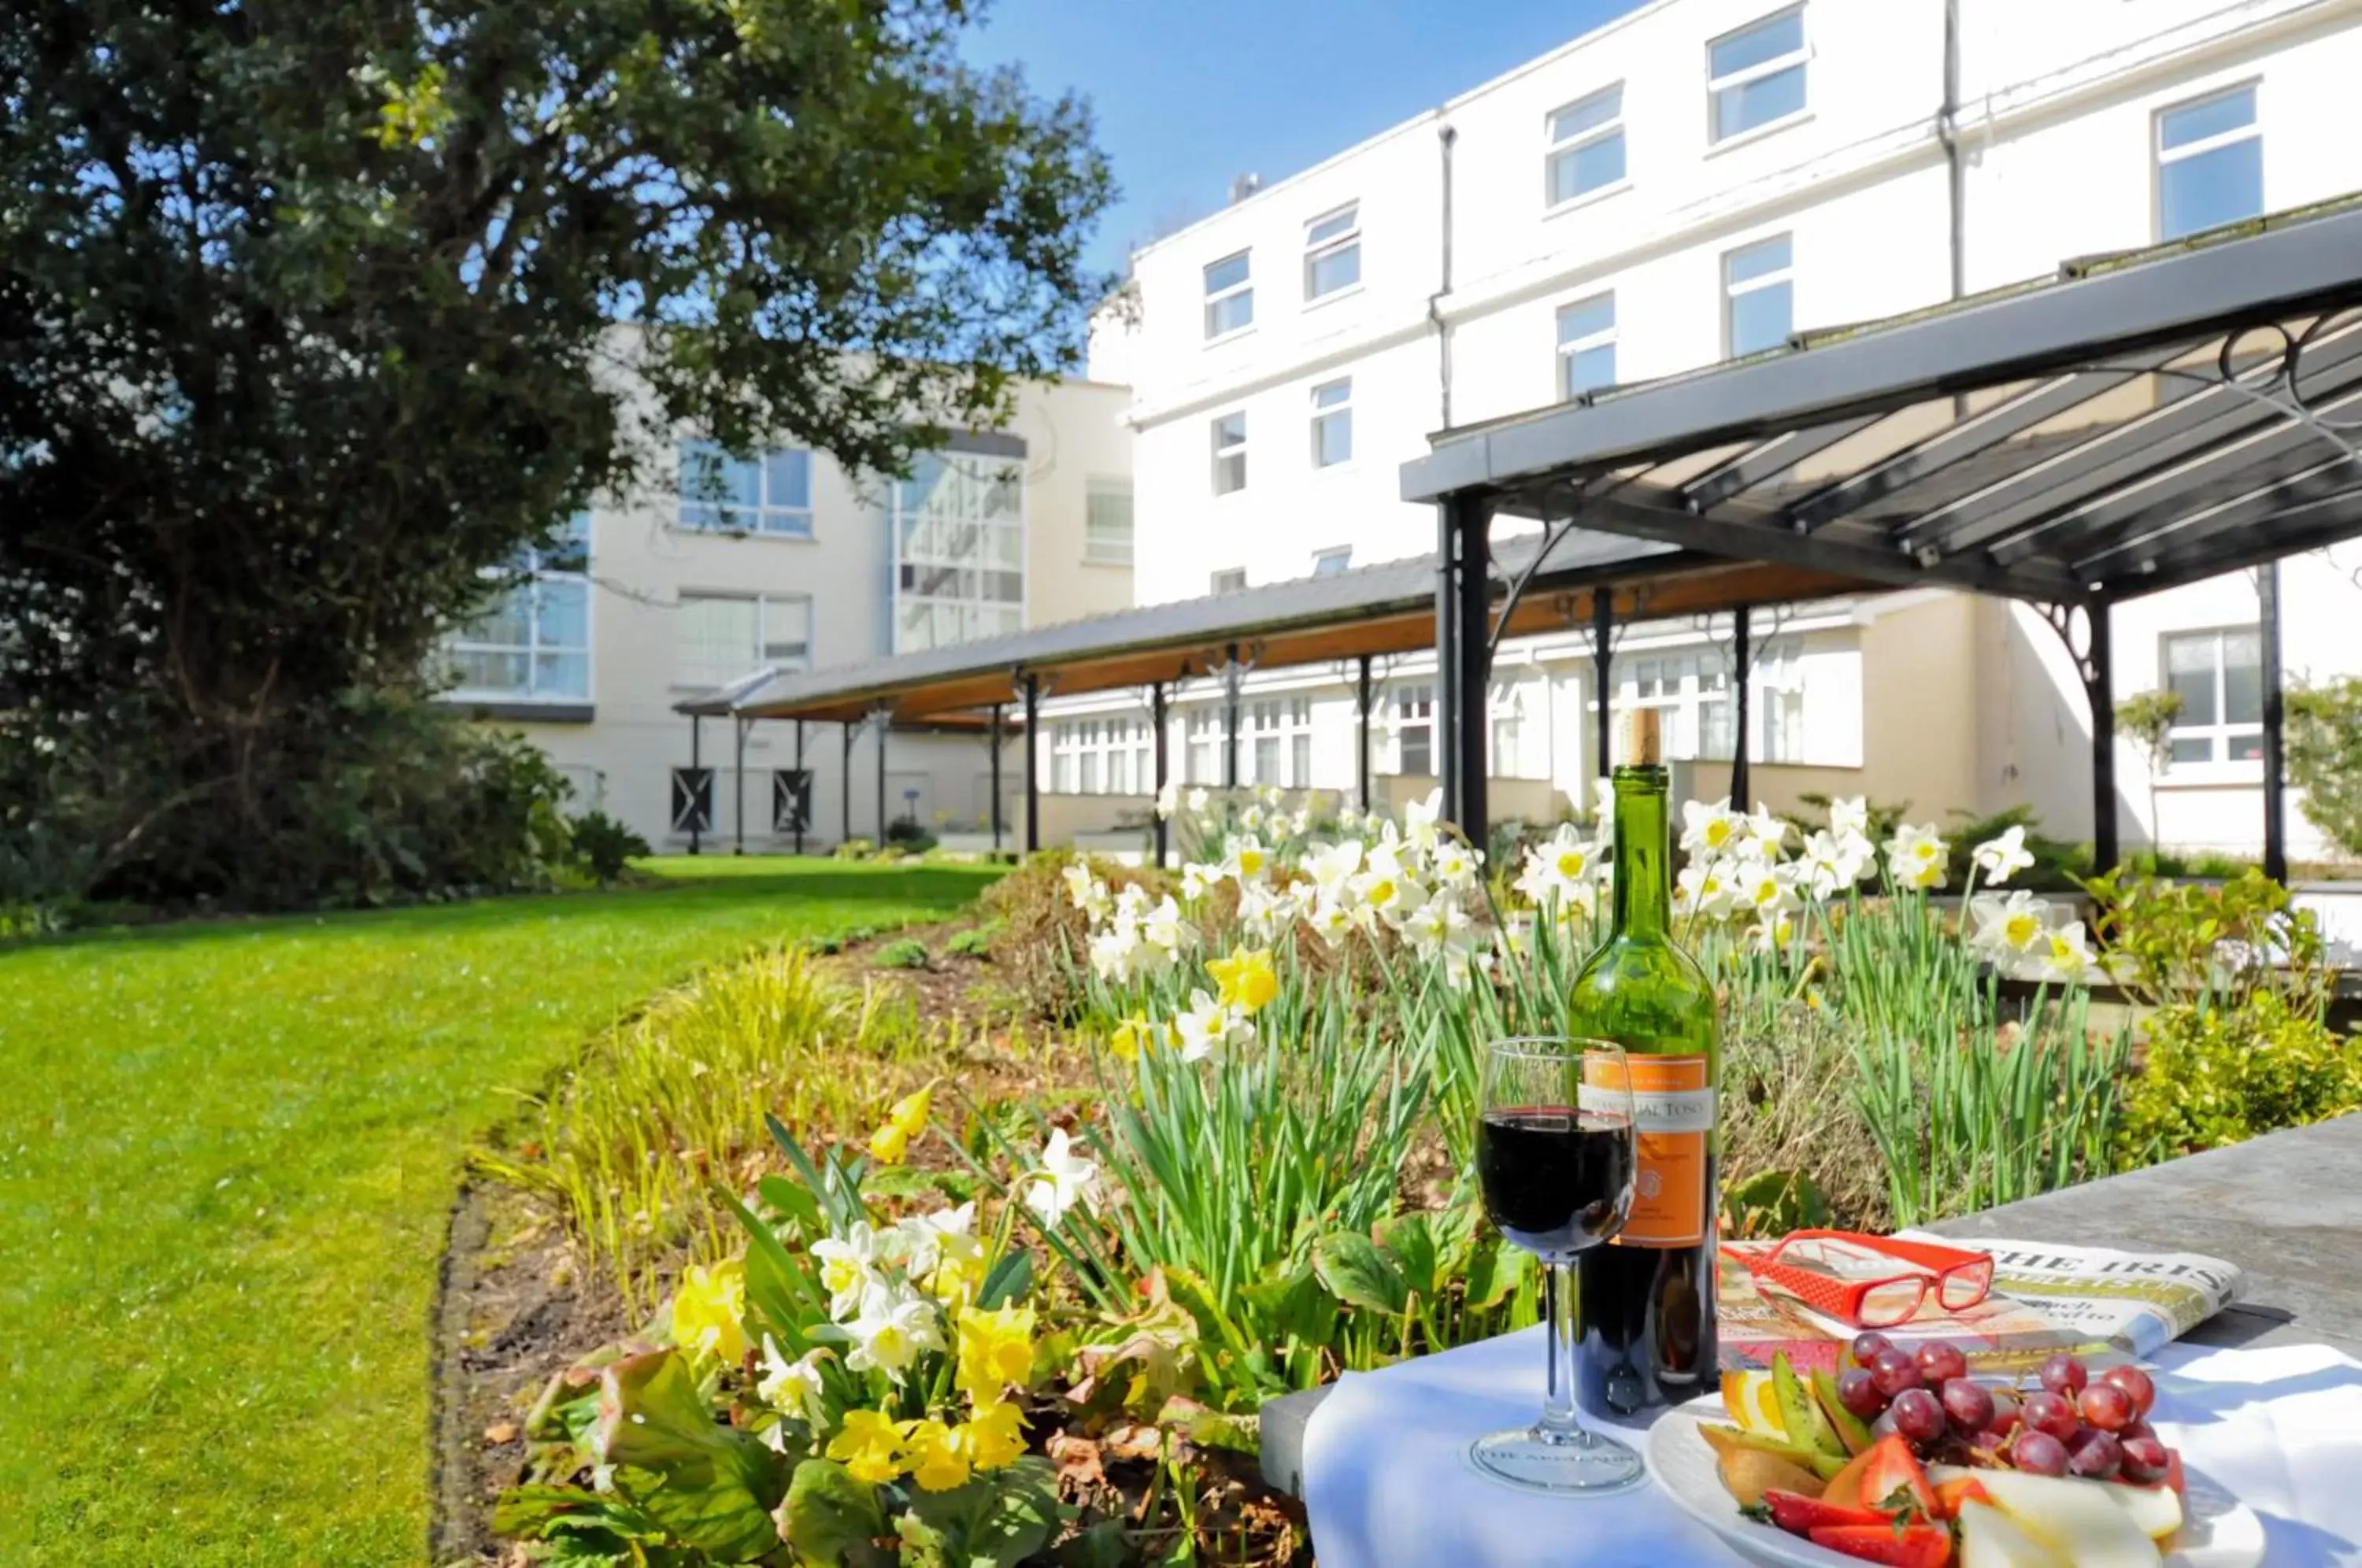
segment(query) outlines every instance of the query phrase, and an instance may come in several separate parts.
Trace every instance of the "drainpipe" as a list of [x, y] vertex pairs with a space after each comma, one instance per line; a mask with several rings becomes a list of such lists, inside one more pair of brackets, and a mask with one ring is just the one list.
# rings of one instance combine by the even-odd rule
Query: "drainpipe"
[[1457, 138], [1456, 127], [1445, 123], [1439, 130], [1440, 162], [1440, 242], [1439, 288], [1429, 299], [1428, 315], [1438, 339], [1440, 415], [1439, 428], [1449, 429], [1452, 424], [1452, 367], [1450, 332], [1443, 316], [1442, 304], [1453, 287], [1453, 154]]
[[1959, 132], [1961, 59], [1959, 0], [1946, 0], [1944, 14], [1943, 96], [1937, 121], [1937, 134], [1947, 156], [1949, 206], [1949, 296], [1956, 301], [1966, 295], [1965, 243], [1965, 154]]

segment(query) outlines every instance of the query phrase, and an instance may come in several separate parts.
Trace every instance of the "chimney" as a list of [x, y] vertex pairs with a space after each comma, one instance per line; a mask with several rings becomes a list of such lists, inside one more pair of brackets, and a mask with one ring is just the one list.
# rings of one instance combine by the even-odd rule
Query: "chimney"
[[1230, 201], [1233, 205], [1247, 199], [1259, 192], [1261, 183], [1259, 175], [1253, 172], [1247, 172], [1236, 176], [1231, 183]]

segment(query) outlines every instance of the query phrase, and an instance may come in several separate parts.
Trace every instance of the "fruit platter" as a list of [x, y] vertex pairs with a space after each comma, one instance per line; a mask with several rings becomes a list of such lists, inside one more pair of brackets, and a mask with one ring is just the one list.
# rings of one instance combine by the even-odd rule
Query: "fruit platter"
[[1770, 1370], [1727, 1372], [1721, 1394], [1672, 1411], [1650, 1430], [1649, 1465], [1675, 1502], [1754, 1562], [1794, 1565], [1867, 1562], [1925, 1568], [2249, 1568], [2263, 1558], [2263, 1528], [2254, 1512], [2190, 1473], [2149, 1420], [2157, 1390], [2136, 1365], [2094, 1370], [2076, 1355], [2055, 1354], [2025, 1383], [1973, 1377], [1957, 1347], [1931, 1342], [1905, 1352], [1871, 1331], [1854, 1340], [1840, 1372], [1800, 1373], [1782, 1355]]

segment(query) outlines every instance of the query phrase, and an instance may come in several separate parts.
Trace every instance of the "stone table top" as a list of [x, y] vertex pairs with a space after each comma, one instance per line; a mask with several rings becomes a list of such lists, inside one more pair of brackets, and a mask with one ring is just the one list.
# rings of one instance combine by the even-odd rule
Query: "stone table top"
[[[2185, 1336], [2188, 1342], [2227, 1346], [2318, 1342], [2362, 1359], [2362, 1112], [2066, 1189], [1927, 1227], [1942, 1234], [2107, 1246], [2134, 1252], [2194, 1252], [2234, 1263], [2246, 1274], [2242, 1300]], [[1300, 1494], [1302, 1440], [1310, 1415], [1328, 1393], [1325, 1387], [1286, 1396], [1262, 1408], [1262, 1471], [1271, 1485]]]

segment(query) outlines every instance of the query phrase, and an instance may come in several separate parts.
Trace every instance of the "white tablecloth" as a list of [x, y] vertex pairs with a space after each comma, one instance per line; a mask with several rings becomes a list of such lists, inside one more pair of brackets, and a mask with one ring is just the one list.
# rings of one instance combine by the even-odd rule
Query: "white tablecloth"
[[[1344, 1379], [1312, 1417], [1305, 1439], [1303, 1482], [1316, 1554], [1322, 1568], [1488, 1568], [1738, 1563], [1741, 1560], [1650, 1485], [1606, 1498], [1555, 1499], [1502, 1485], [1477, 1473], [1465, 1457], [1469, 1442], [1485, 1432], [1529, 1421], [1540, 1408], [1544, 1345], [1538, 1329]], [[2183, 1452], [2186, 1465], [2224, 1484], [2265, 1520], [2268, 1568], [2362, 1564], [2362, 1364], [2323, 1346], [2304, 1345], [2231, 1350], [2170, 1345], [2158, 1357], [2160, 1434]], [[1646, 1422], [1600, 1421], [1639, 1449]]]

